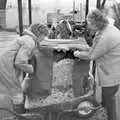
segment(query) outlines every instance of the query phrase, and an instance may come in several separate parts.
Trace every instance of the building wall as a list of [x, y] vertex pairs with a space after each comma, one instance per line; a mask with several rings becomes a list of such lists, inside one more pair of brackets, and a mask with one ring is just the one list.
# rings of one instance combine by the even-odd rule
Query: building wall
[[[61, 13], [69, 13], [72, 9], [73, 0], [59, 0], [59, 4], [58, 5], [58, 0], [31, 0], [32, 2], [32, 22], [34, 23], [36, 22], [47, 23], [47, 13], [50, 13], [55, 11], [58, 7], [61, 8]], [[16, 28], [14, 27], [18, 26], [18, 13], [17, 4], [17, 0], [7, 0], [6, 11], [6, 27], [9, 28]], [[28, 17], [28, 0], [22, 0], [23, 4], [22, 2], [23, 14], [23, 23], [24, 25], [28, 25], [29, 22]], [[77, 1], [79, 1], [80, 0], [76, 0], [76, 1], [76, 5], [78, 3]], [[75, 6], [78, 7], [79, 7], [79, 3], [78, 5]]]
[[[10, 8], [6, 9], [6, 28], [16, 28], [14, 27], [18, 26], [18, 11], [17, 7], [12, 7], [14, 8]], [[46, 13], [47, 15], [46, 11], [39, 10], [41, 9], [39, 8], [33, 8], [32, 11], [32, 23], [40, 22], [41, 23], [46, 23], [47, 22], [47, 18]], [[24, 25], [28, 25], [29, 23], [29, 18], [28, 9], [27, 8], [23, 8], [23, 23]]]
[[[43, 2], [42, 4], [42, 0], [31, 0], [32, 2], [32, 23], [40, 22], [41, 23], [46, 23], [47, 21], [47, 13], [52, 11], [53, 13], [52, 9], [53, 10], [51, 5], [47, 4], [49, 5], [48, 9], [45, 9], [48, 7], [46, 7], [47, 5]], [[6, 28], [16, 28], [14, 27], [18, 26], [18, 7], [17, 0], [8, 0], [6, 7]], [[23, 16], [23, 23], [24, 25], [28, 25], [29, 23], [28, 5], [28, 0], [22, 0], [22, 8], [23, 14], [22, 12]], [[48, 2], [49, 4], [49, 1]]]
[[[54, 12], [54, 11], [56, 8], [56, 6], [60, 8], [61, 8], [61, 12], [67, 14], [65, 13], [70, 13], [68, 12], [72, 11], [73, 4], [73, 0], [59, 0], [59, 4], [61, 5], [57, 5], [58, 3], [58, 0], [35, 0], [31, 0], [32, 2], [32, 22], [34, 23], [38, 22], [45, 23], [47, 22], [47, 13], [49, 13]], [[6, 22], [6, 28], [16, 28], [14, 27], [18, 26], [18, 11], [17, 0], [7, 0], [6, 11], [6, 19], [5, 24]], [[22, 0], [23, 4], [22, 2], [23, 12], [23, 23], [24, 25], [28, 25], [29, 21], [28, 18], [28, 0]], [[84, 17], [85, 7], [86, 0], [80, 0], [82, 1], [76, 0], [75, 0], [76, 2], [76, 9], [79, 10], [82, 8], [83, 11], [80, 13], [82, 13], [82, 17], [81, 18], [77, 18], [83, 20]], [[89, 8], [91, 9], [96, 7], [96, 0], [90, 0], [89, 3], [90, 4]], [[5, 26], [4, 23], [3, 26]], [[57, 1], [57, 3], [55, 2], [56, 1]], [[0, 15], [2, 14], [1, 12]], [[109, 0], [111, 1], [113, 0]], [[3, 14], [2, 16], [4, 16]]]

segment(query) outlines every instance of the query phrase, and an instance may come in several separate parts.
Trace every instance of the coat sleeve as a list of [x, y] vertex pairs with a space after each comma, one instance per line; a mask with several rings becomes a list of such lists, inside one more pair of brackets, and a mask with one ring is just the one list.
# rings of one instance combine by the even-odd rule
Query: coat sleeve
[[28, 60], [29, 60], [32, 54], [33, 48], [34, 50], [35, 45], [34, 40], [33, 42], [32, 38], [26, 38], [26, 40], [22, 39], [24, 40], [19, 41], [21, 45], [21, 46], [16, 56], [15, 60], [15, 64], [16, 68], [17, 68], [21, 70], [24, 72], [29, 73], [33, 73], [33, 66], [30, 64], [28, 64]]
[[89, 54], [89, 58], [93, 60], [94, 60], [102, 56], [108, 52], [109, 50], [109, 39], [106, 38], [108, 37], [102, 36], [98, 36], [96, 37], [95, 38], [95, 39], [93, 43], [93, 45], [90, 50]]

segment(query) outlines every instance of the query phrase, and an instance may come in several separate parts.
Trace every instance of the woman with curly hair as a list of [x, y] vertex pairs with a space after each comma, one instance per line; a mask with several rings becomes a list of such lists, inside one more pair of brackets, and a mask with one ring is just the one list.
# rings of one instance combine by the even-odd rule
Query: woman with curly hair
[[[104, 14], [100, 11], [97, 9], [90, 12], [87, 17], [88, 27], [90, 30], [95, 31], [96, 31], [95, 37], [94, 38], [92, 47], [91, 47], [85, 51], [78, 51], [74, 52], [74, 54], [75, 56], [80, 58], [81, 59], [86, 59], [95, 60], [96, 65], [95, 78], [96, 82], [98, 86], [101, 86], [102, 90], [102, 105], [107, 109], [109, 120], [116, 120], [116, 114], [115, 109], [116, 111], [115, 100], [115, 95], [119, 88], [120, 78], [120, 37], [120, 31], [114, 26], [109, 24], [108, 20]], [[97, 96], [97, 91], [96, 94]]]
[[[28, 29], [24, 31], [24, 35], [17, 38], [15, 40], [11, 41], [4, 46], [4, 48], [2, 48], [2, 52], [0, 52], [0, 94], [1, 94], [8, 97], [12, 100], [12, 99], [16, 100], [14, 101], [19, 103], [16, 104], [21, 104], [23, 101], [23, 92], [21, 87], [21, 83], [23, 79], [23, 72], [28, 73], [33, 73], [34, 71], [33, 67], [32, 65], [28, 63], [28, 61], [32, 56], [34, 50], [38, 45], [40, 41], [44, 40], [45, 36], [48, 34], [48, 30], [47, 29], [44, 25], [40, 24], [32, 24]], [[0, 107], [2, 105], [4, 105], [0, 103]]]

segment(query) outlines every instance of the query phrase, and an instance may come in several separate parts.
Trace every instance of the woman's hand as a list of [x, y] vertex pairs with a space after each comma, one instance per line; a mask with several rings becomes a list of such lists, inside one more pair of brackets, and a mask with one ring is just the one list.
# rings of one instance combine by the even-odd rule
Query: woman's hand
[[82, 59], [88, 60], [89, 58], [89, 52], [87, 51], [80, 51], [78, 50], [74, 52], [74, 56], [79, 58]]
[[74, 52], [74, 56], [80, 58], [80, 51], [78, 50]]

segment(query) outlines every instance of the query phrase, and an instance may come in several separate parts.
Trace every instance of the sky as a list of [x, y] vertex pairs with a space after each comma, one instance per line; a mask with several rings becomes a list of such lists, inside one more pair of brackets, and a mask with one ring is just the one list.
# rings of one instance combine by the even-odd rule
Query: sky
[[[85, 6], [86, 0], [31, 0], [32, 2], [32, 6], [36, 6], [43, 10], [48, 11], [53, 11], [58, 8], [62, 9], [61, 10], [61, 12], [65, 12], [69, 11], [73, 9], [73, 1], [75, 1], [75, 5], [76, 9], [80, 9], [80, 4], [82, 1], [82, 5]], [[91, 10], [91, 8], [95, 8], [96, 6], [96, 1], [98, 0], [89, 0], [90, 8]], [[6, 0], [8, 1], [7, 4], [7, 5], [12, 4], [13, 6], [13, 3], [16, 7], [17, 3], [17, 0]], [[28, 0], [22, 0], [23, 4], [23, 6], [26, 5], [27, 7], [28, 3], [27, 5]], [[107, 2], [110, 1], [116, 1], [120, 2], [120, 0], [107, 0]]]
[[[84, 5], [86, 0], [31, 0], [32, 2], [33, 7], [34, 5], [38, 6], [42, 9], [51, 10], [53, 10], [57, 8], [62, 8], [60, 9], [64, 11], [66, 8], [66, 10], [70, 10], [71, 9], [72, 11], [73, 5], [73, 1], [75, 1], [76, 10], [77, 8], [78, 10], [80, 6], [80, 2], [82, 2]], [[17, 0], [6, 0], [8, 1], [7, 4], [7, 5], [12, 4], [17, 5]], [[23, 5], [25, 5], [28, 0], [21, 0], [23, 1]], [[93, 4], [95, 0], [90, 0], [90, 4]]]
[[[64, 12], [69, 11], [73, 9], [73, 1], [75, 1], [75, 7], [76, 9], [80, 9], [80, 3], [82, 3], [83, 7], [85, 5], [86, 1], [87, 0], [35, 0], [31, 2], [33, 3], [31, 4], [39, 4], [41, 8], [48, 9], [49, 10], [53, 10], [57, 8], [61, 8], [61, 12]], [[94, 7], [93, 6], [95, 7], [96, 0], [89, 0], [89, 1], [90, 6]]]

